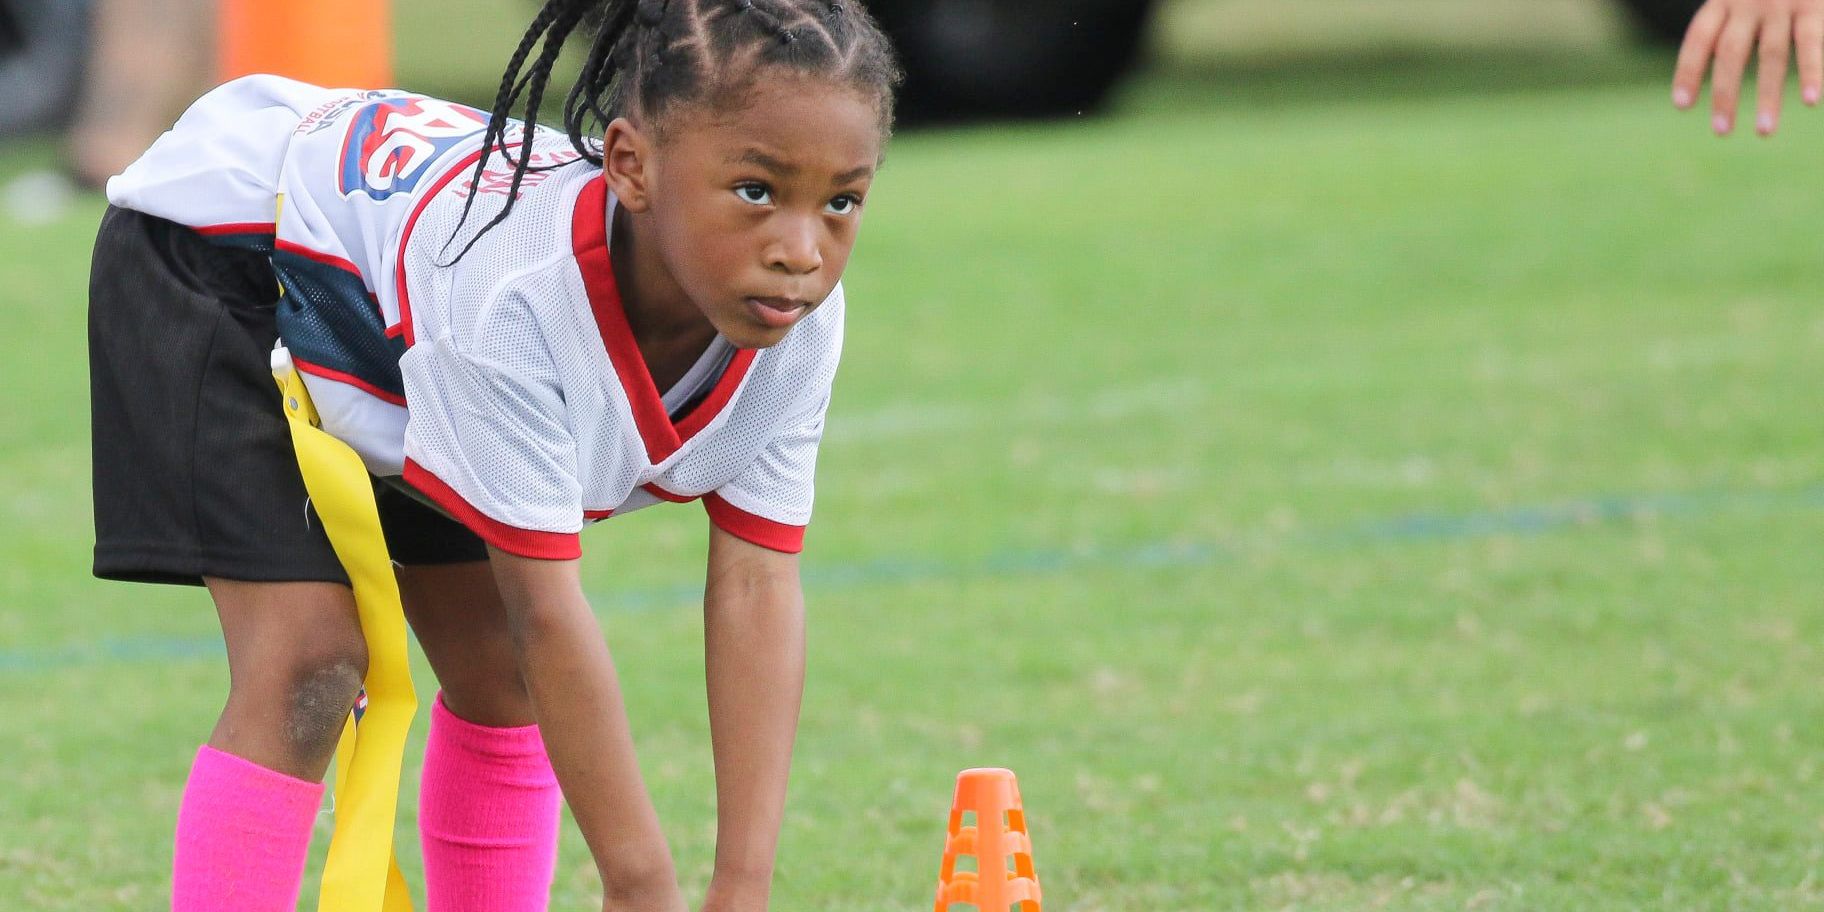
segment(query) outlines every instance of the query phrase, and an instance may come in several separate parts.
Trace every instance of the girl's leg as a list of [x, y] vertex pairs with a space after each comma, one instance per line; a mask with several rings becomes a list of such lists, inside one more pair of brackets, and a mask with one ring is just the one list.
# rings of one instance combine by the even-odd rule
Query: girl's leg
[[173, 869], [173, 912], [278, 912], [295, 908], [312, 829], [323, 790], [321, 780], [365, 674], [367, 657], [348, 587], [330, 582], [253, 583], [207, 578], [226, 639], [231, 681], [229, 699], [207, 745], [200, 748], [180, 805]]
[[438, 566], [404, 566], [398, 572], [406, 615], [443, 688], [434, 706], [421, 783], [419, 816], [429, 912], [541, 912], [546, 909], [555, 865], [561, 795], [533, 717], [489, 564], [482, 561]]

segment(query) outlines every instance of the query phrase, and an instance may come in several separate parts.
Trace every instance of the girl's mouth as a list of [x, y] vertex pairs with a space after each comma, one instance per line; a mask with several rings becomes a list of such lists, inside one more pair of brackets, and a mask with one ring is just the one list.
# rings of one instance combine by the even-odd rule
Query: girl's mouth
[[792, 326], [811, 307], [808, 302], [787, 298], [750, 298], [746, 299], [747, 310], [763, 324], [772, 328], [786, 328]]

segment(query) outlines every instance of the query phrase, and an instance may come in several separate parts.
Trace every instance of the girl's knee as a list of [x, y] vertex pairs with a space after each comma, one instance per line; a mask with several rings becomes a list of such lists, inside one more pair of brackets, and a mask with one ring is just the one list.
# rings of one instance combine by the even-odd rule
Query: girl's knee
[[224, 722], [232, 731], [263, 746], [257, 749], [290, 767], [309, 769], [328, 762], [365, 680], [368, 656], [357, 630], [354, 636], [298, 643], [295, 647], [267, 652], [262, 661], [246, 663], [234, 671]]
[[259, 743], [259, 750], [307, 768], [328, 760], [365, 679], [369, 657], [349, 590], [344, 586], [319, 583], [253, 583], [211, 579], [209, 584], [222, 619], [229, 656], [231, 690], [223, 721], [230, 731]]
[[332, 752], [363, 685], [367, 669], [367, 654], [364, 643], [357, 640], [334, 649], [314, 651], [303, 657], [291, 668], [286, 687], [286, 707], [283, 733], [286, 743], [302, 757], [325, 756]]

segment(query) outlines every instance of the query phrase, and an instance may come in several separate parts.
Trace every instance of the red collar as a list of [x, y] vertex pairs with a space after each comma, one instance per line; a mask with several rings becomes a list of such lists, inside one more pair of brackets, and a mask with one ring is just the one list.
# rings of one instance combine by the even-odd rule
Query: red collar
[[598, 175], [580, 191], [573, 217], [573, 248], [593, 313], [610, 360], [624, 390], [651, 463], [662, 462], [715, 419], [731, 401], [752, 365], [757, 351], [738, 348], [710, 393], [675, 423], [667, 413], [626, 318], [610, 258], [608, 245], [607, 192], [604, 180]]

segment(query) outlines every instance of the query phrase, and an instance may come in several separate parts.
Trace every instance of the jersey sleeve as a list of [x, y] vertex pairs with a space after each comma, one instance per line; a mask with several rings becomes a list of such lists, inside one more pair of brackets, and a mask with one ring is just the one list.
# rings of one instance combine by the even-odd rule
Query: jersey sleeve
[[209, 234], [272, 233], [278, 179], [296, 131], [307, 112], [338, 96], [332, 91], [276, 76], [261, 75], [232, 80], [203, 96], [135, 162], [107, 183], [107, 197], [112, 204], [175, 221]]
[[826, 393], [813, 410], [772, 440], [756, 459], [732, 481], [703, 498], [708, 515], [718, 527], [746, 541], [783, 553], [800, 553], [812, 511], [815, 467], [829, 399]]
[[554, 375], [541, 370], [525, 358], [490, 357], [499, 353], [468, 351], [454, 337], [419, 338], [401, 362], [410, 404], [404, 447], [404, 480], [497, 549], [525, 557], [563, 561], [579, 557], [583, 514], [575, 442], [564, 417], [564, 402]]

